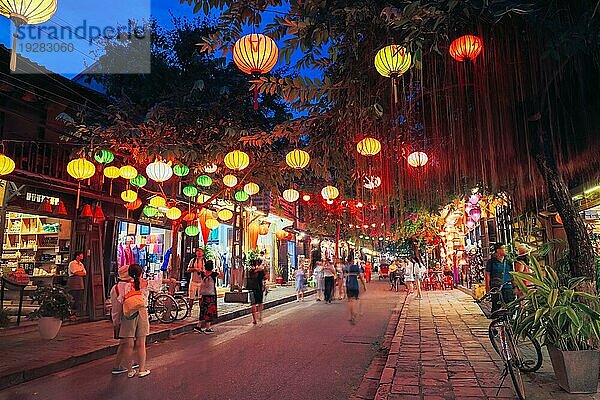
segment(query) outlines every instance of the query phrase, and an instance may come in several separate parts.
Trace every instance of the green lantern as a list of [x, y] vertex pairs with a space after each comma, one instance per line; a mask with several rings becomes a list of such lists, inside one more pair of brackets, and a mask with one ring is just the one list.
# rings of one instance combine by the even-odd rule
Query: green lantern
[[187, 227], [186, 226], [185, 231], [186, 235], [191, 236], [196, 236], [199, 234], [200, 230], [198, 226], [195, 225], [191, 225]]
[[182, 191], [185, 196], [189, 197], [193, 197], [197, 196], [198, 192], [198, 190], [195, 186], [187, 185], [189, 186], [185, 186]]
[[209, 187], [212, 185], [213, 181], [211, 177], [207, 175], [202, 175], [197, 178], [197, 184], [203, 187]]
[[182, 164], [178, 164], [173, 167], [173, 172], [176, 176], [183, 177], [188, 175], [190, 171], [188, 167]]
[[150, 206], [146, 206], [143, 208], [143, 212], [146, 216], [151, 218], [156, 216], [158, 213], [158, 209], [154, 207]]
[[105, 164], [111, 163], [114, 159], [114, 154], [111, 152], [107, 150], [101, 149], [103, 150], [99, 150], [94, 154], [94, 158], [98, 163]]
[[235, 193], [234, 198], [239, 202], [243, 202], [247, 201], [250, 197], [245, 191], [241, 190]]
[[142, 188], [143, 187], [147, 184], [147, 179], [143, 175], [139, 175], [139, 174], [134, 178], [130, 179], [130, 182], [133, 186]]

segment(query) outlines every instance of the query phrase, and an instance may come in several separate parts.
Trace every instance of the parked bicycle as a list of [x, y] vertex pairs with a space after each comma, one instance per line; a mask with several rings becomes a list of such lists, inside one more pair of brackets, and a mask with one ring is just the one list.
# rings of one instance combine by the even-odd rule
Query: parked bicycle
[[493, 289], [487, 294], [477, 301], [480, 302], [494, 295], [499, 295], [502, 308], [492, 313], [490, 317], [492, 321], [489, 326], [488, 333], [492, 346], [496, 352], [500, 355], [505, 367], [502, 376], [502, 380], [501, 387], [507, 375], [510, 375], [517, 397], [522, 400], [526, 398], [522, 378], [520, 372], [535, 372], [541, 367], [542, 361], [541, 347], [538, 341], [528, 333], [524, 333], [518, 336], [513, 335], [512, 321], [514, 320], [512, 311], [506, 308], [502, 294], [502, 288], [509, 283], [505, 283], [501, 287]]

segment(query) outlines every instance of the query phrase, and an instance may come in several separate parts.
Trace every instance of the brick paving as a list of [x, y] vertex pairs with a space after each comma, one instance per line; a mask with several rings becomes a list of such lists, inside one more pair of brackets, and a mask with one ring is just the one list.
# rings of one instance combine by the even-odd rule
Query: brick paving
[[[23, 329], [9, 330], [0, 333], [0, 390], [7, 387], [54, 373], [90, 361], [114, 354], [118, 343], [113, 337], [112, 323], [108, 320], [64, 325], [55, 339], [49, 341], [41, 339], [36, 326]], [[194, 305], [192, 316], [183, 321], [177, 321], [171, 324], [150, 323], [151, 331], [148, 341], [164, 340], [181, 333], [191, 331], [198, 317], [198, 306]], [[278, 286], [271, 289], [265, 300], [265, 308], [272, 307], [295, 299], [295, 291], [293, 286]], [[224, 303], [220, 297], [218, 301], [219, 321], [225, 321], [250, 313], [250, 304]], [[307, 296], [314, 292], [306, 292]]]
[[[413, 400], [496, 399], [516, 399], [509, 376], [501, 386], [501, 361], [490, 345], [487, 333], [489, 322], [471, 297], [459, 290], [426, 292], [421, 302], [412, 295], [405, 299], [399, 318], [390, 320], [390, 327], [395, 333], [389, 345], [383, 349], [385, 353], [374, 359], [353, 399], [394, 400], [398, 399]], [[542, 369], [534, 374], [524, 375], [527, 399], [551, 400], [584, 399], [600, 399], [600, 395], [575, 395], [564, 392], [556, 384], [550, 361], [546, 352]]]

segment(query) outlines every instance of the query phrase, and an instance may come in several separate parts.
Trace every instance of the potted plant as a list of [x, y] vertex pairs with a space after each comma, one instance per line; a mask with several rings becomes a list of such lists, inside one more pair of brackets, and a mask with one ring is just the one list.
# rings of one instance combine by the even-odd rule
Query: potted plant
[[[517, 307], [516, 333], [527, 331], [536, 336], [547, 346], [555, 374], [560, 386], [569, 393], [596, 393], [600, 366], [600, 352], [595, 347], [600, 337], [600, 315], [599, 311], [600, 297], [576, 290], [578, 285], [588, 278], [582, 277], [572, 278], [562, 284], [556, 271], [548, 266], [542, 268], [535, 259], [532, 259], [532, 273], [512, 272], [513, 276], [524, 296], [516, 301]], [[534, 286], [526, 286], [523, 282], [531, 282]]]
[[38, 309], [30, 314], [31, 318], [39, 319], [39, 331], [42, 338], [47, 339], [54, 339], [57, 335], [64, 319], [70, 318], [72, 314], [71, 308], [73, 300], [63, 287], [56, 286], [50, 286], [46, 287], [41, 287], [36, 290], [32, 296], [33, 301], [39, 305]]
[[284, 284], [283, 283], [283, 266], [281, 265], [276, 265], [275, 267], [276, 279], [276, 283], [280, 285]]

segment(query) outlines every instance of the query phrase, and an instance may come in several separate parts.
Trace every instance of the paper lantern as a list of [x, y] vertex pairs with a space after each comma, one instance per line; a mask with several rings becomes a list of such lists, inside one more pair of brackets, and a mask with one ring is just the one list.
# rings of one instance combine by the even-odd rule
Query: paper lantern
[[291, 203], [297, 201], [299, 198], [299, 192], [296, 190], [292, 188], [285, 190], [282, 195], [283, 197], [286, 201]]
[[473, 205], [477, 205], [481, 197], [480, 195], [476, 193], [477, 194], [472, 194], [469, 198], [469, 202]]
[[311, 196], [307, 194], [306, 194], [302, 196], [303, 201], [307, 202], [311, 200]]
[[101, 207], [98, 203], [93, 210], [93, 215], [94, 223], [100, 223], [100, 222], [105, 220], [105, 216]]
[[474, 229], [476, 225], [476, 224], [473, 220], [469, 219], [468, 219], [465, 225], [466, 225], [466, 227], [470, 230]]
[[104, 176], [110, 179], [115, 179], [119, 177], [120, 177], [120, 171], [118, 167], [112, 166], [108, 166], [110, 167], [106, 167], [103, 172]]
[[217, 171], [218, 167], [216, 164], [212, 164], [204, 167], [204, 172], [207, 173], [213, 173]]
[[66, 207], [63, 201], [62, 200], [58, 202], [56, 213], [60, 215], [67, 215], [67, 212]]
[[189, 222], [193, 221], [196, 217], [196, 214], [192, 211], [188, 211], [188, 212], [184, 214], [183, 219], [184, 221]]
[[377, 188], [381, 185], [381, 178], [377, 176], [369, 176], [364, 178], [364, 187], [371, 190]]
[[217, 214], [219, 219], [223, 220], [221, 221], [226, 221], [230, 220], [233, 216], [233, 212], [231, 210], [227, 209], [223, 208], [225, 209], [221, 209]]
[[[233, 59], [237, 67], [245, 73], [256, 76], [267, 73], [275, 66], [278, 58], [278, 49], [276, 44], [270, 37], [260, 34], [253, 33], [242, 37], [235, 43], [233, 50]], [[258, 109], [258, 90], [255, 85], [254, 94], [254, 110]]]
[[50, 200], [49, 198], [45, 198], [41, 203], [39, 207], [39, 211], [46, 213], [50, 213], [54, 210], [52, 210], [52, 205], [50, 204]]
[[324, 200], [332, 200], [336, 199], [339, 195], [339, 191], [336, 187], [329, 185], [322, 189], [321, 194]]
[[235, 176], [231, 175], [226, 175], [223, 177], [223, 181], [224, 185], [230, 188], [231, 188], [237, 185], [238, 181], [238, 180]]
[[149, 204], [153, 207], [158, 208], [167, 206], [166, 205], [166, 200], [164, 197], [160, 196], [155, 196], [150, 199]]
[[219, 222], [215, 219], [207, 219], [205, 223], [208, 229], [212, 230], [217, 228], [219, 226]]
[[477, 223], [480, 219], [482, 214], [480, 209], [478, 208], [473, 208], [469, 213], [469, 215], [474, 222]]
[[203, 208], [198, 215], [198, 220], [201, 230], [203, 241], [205, 244], [208, 242], [208, 238], [210, 233], [210, 229], [206, 226], [206, 221], [213, 219], [213, 213], [209, 209]]
[[189, 167], [186, 166], [182, 164], [178, 164], [173, 167], [173, 174], [174, 174], [179, 177], [183, 177], [188, 175], [190, 171]]
[[[0, 14], [10, 19], [14, 24], [17, 29], [23, 25], [28, 24], [39, 24], [48, 21], [56, 11], [57, 7], [57, 0], [0, 0]], [[17, 33], [13, 37], [12, 49], [10, 63], [10, 70], [15, 72], [16, 68]]]
[[93, 217], [93, 213], [92, 210], [91, 205], [87, 204], [85, 204], [82, 209], [82, 211], [80, 215], [81, 217], [85, 217], [89, 218]]
[[374, 62], [376, 69], [381, 75], [392, 79], [392, 86], [395, 104], [398, 102], [398, 97], [397, 80], [402, 75], [410, 68], [412, 61], [411, 55], [404, 47], [396, 45], [389, 45], [379, 50], [375, 57]]
[[262, 222], [260, 225], [259, 229], [259, 233], [260, 235], [264, 235], [268, 234], [270, 227], [270, 223], [268, 222]]
[[138, 176], [138, 172], [136, 168], [130, 165], [125, 165], [120, 168], [120, 176], [126, 180], [130, 180]]
[[326, 202], [328, 205], [332, 205], [334, 202], [335, 201], [331, 199], [327, 199]]
[[472, 35], [464, 35], [454, 40], [451, 44], [449, 50], [450, 55], [456, 60], [460, 62], [467, 61], [465, 60], [475, 61], [476, 57], [480, 54], [483, 49], [483, 41], [479, 37]]
[[239, 202], [244, 202], [248, 200], [250, 196], [245, 191], [241, 190], [237, 191], [236, 192], [234, 195], [235, 200]]
[[129, 210], [134, 210], [138, 208], [142, 205], [142, 200], [138, 197], [137, 199], [132, 202], [129, 202], [125, 204], [125, 208]]
[[363, 207], [363, 203], [359, 201], [359, 202], [356, 203], [356, 207], [358, 208], [362, 208]]
[[555, 220], [558, 224], [562, 225], [563, 223], [562, 219], [560, 215], [560, 214], [556, 213], [558, 214], [555, 214]]
[[156, 216], [158, 213], [158, 209], [152, 206], [145, 206], [142, 211], [146, 216], [151, 218]]
[[167, 218], [171, 219], [172, 220], [176, 220], [180, 218], [182, 214], [181, 210], [180, 209], [176, 207], [172, 207], [167, 210], [165, 214]]
[[250, 161], [248, 154], [239, 150], [235, 150], [228, 153], [224, 158], [224, 162], [227, 168], [235, 171], [239, 171], [243, 170], [248, 167]]
[[79, 207], [80, 195], [81, 181], [90, 178], [94, 175], [96, 170], [95, 165], [84, 157], [81, 157], [70, 161], [67, 165], [67, 173], [78, 181], [78, 185], [76, 205], [76, 209], [80, 208]]
[[413, 152], [407, 157], [407, 161], [409, 165], [415, 168], [422, 167], [426, 165], [428, 161], [428, 157], [426, 153], [422, 152]]
[[122, 192], [121, 195], [122, 200], [128, 203], [130, 203], [136, 200], [138, 197], [136, 192], [132, 190], [126, 190]]
[[94, 157], [94, 158], [98, 163], [102, 164], [106, 164], [111, 163], [114, 159], [115, 158], [113, 153], [107, 150], [102, 149], [95, 152]]
[[183, 194], [188, 197], [193, 197], [197, 196], [198, 192], [198, 190], [195, 186], [187, 185], [189, 186], [185, 186], [182, 190]]
[[191, 225], [185, 228], [185, 234], [189, 236], [196, 236], [199, 234], [200, 230], [198, 226], [194, 225]]
[[259, 192], [260, 188], [258, 184], [252, 182], [245, 184], [243, 190], [249, 195], [251, 196], [256, 194]]
[[140, 187], [140, 188], [144, 187], [147, 183], [147, 180], [145, 176], [141, 175], [138, 174], [136, 177], [130, 180], [130, 184], [136, 187]]
[[247, 236], [248, 240], [247, 242], [251, 249], [257, 249], [258, 247], [258, 240], [260, 228], [259, 222], [255, 221], [251, 223], [250, 223], [247, 228]]
[[282, 240], [286, 239], [288, 236], [288, 232], [287, 232], [283, 230], [278, 230], [276, 233], [276, 235], [277, 239]]
[[146, 168], [146, 172], [149, 178], [159, 183], [164, 182], [171, 178], [173, 174], [173, 170], [171, 166], [165, 162], [159, 159], [149, 164]]
[[16, 166], [14, 161], [9, 157], [3, 154], [0, 154], [0, 176], [9, 174], [13, 172]]
[[297, 148], [290, 152], [286, 156], [286, 164], [292, 168], [300, 170], [308, 166], [310, 159], [310, 155], [305, 151], [304, 151]]
[[212, 185], [213, 181], [211, 177], [206, 175], [201, 175], [196, 180], [198, 185], [202, 187], [209, 187]]
[[357, 149], [358, 153], [364, 156], [373, 156], [379, 153], [381, 149], [381, 143], [376, 139], [371, 137], [367, 137], [359, 141], [357, 145]]
[[197, 197], [196, 199], [196, 203], [201, 204], [208, 202], [208, 201], [210, 198], [211, 197], [205, 194], [200, 193]]

